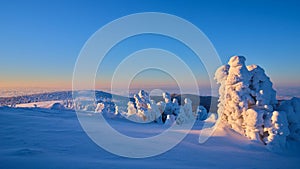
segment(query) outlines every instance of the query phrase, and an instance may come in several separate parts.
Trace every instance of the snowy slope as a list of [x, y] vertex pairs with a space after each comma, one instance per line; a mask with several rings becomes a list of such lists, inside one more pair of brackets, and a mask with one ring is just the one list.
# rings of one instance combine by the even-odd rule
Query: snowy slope
[[58, 100], [56, 101], [48, 101], [38, 102], [28, 103], [18, 104], [14, 107], [27, 108], [32, 108], [36, 107], [43, 108], [52, 108], [50, 107], [54, 105], [52, 104], [59, 103], [63, 104], [63, 101], [62, 100]]
[[[151, 168], [237, 168], [299, 168], [300, 151], [294, 147], [289, 148], [294, 152], [287, 152], [279, 154], [269, 152], [264, 146], [259, 143], [252, 142], [228, 129], [219, 129], [206, 143], [202, 144], [198, 143], [199, 132], [203, 122], [198, 121], [194, 128], [184, 140], [174, 148], [167, 152], [158, 156], [142, 159], [133, 159], [116, 156], [104, 150], [91, 141], [82, 129], [77, 119], [76, 113], [71, 110], [54, 110], [39, 108], [16, 108], [0, 107], [0, 168], [140, 168], [146, 169]], [[155, 123], [143, 124], [134, 123], [123, 120], [116, 120], [110, 119], [109, 123], [121, 132], [131, 136], [135, 136], [146, 137], [154, 135], [164, 130], [163, 126]], [[97, 118], [97, 114], [90, 114], [89, 116]]]

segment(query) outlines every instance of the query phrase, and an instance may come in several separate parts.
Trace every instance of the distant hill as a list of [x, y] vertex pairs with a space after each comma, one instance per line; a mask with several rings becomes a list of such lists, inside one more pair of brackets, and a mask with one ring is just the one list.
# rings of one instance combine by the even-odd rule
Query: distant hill
[[[48, 101], [59, 100], [72, 100], [72, 91], [59, 91], [57, 92], [53, 92], [38, 94], [34, 94], [22, 96], [10, 97], [0, 97], [0, 106], [8, 106], [18, 104], [19, 104]], [[218, 99], [217, 97], [205, 96], [200, 96], [189, 94], [185, 94], [181, 95], [177, 94], [173, 94], [171, 95], [172, 99], [176, 97], [180, 105], [183, 103], [185, 97], [191, 99], [192, 103], [193, 111], [195, 111], [198, 105], [204, 106], [208, 111], [210, 108], [210, 112], [217, 112], [217, 107]], [[97, 100], [102, 100], [103, 98], [107, 99], [111, 99], [114, 101], [119, 102], [123, 102], [123, 105], [127, 105], [128, 100], [134, 101], [134, 99], [118, 95], [116, 95], [101, 91], [95, 91], [95, 93]], [[156, 102], [163, 101], [163, 100], [162, 96], [151, 96], [151, 99], [155, 100]]]

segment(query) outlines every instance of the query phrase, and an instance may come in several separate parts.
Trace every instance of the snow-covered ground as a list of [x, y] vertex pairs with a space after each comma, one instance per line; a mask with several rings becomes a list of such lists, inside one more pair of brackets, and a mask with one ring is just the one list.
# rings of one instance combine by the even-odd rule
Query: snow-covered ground
[[[233, 56], [228, 63], [217, 70], [215, 78], [220, 85], [219, 94], [219, 103], [215, 97], [201, 97], [194, 95], [172, 95], [166, 92], [161, 96], [151, 97], [147, 91], [141, 90], [130, 98], [99, 91], [88, 90], [76, 91], [58, 91], [10, 97], [0, 97], [0, 169], [5, 168], [144, 168], [185, 168], [271, 168], [300, 168], [299, 162], [300, 158], [300, 99], [295, 97], [290, 100], [276, 100], [276, 92], [270, 79], [262, 68], [256, 65], [246, 66], [245, 62], [246, 58], [242, 56]], [[119, 152], [125, 152], [129, 154], [126, 158], [108, 152], [106, 147], [100, 148], [88, 135], [97, 137], [98, 144], [104, 140], [106, 146], [112, 147]], [[187, 133], [185, 138], [170, 150], [158, 155], [144, 155], [146, 150], [153, 152], [168, 147], [178, 140], [183, 133]], [[116, 133], [109, 127], [105, 128], [104, 122], [95, 123], [105, 119], [112, 128], [129, 137], [121, 137], [125, 140], [108, 138]], [[157, 142], [153, 136], [162, 136], [157, 138], [164, 138], [162, 142]], [[210, 128], [217, 124], [215, 132], [211, 135]], [[140, 140], [132, 146], [127, 143], [133, 140]], [[162, 134], [168, 133], [173, 133], [165, 138]], [[189, 130], [183, 127], [189, 125], [193, 128]], [[83, 129], [90, 130], [87, 134]], [[139, 159], [129, 158], [127, 157], [138, 157]]]
[[54, 100], [50, 101], [48, 101], [38, 102], [28, 103], [18, 104], [14, 107], [27, 108], [32, 108], [36, 107], [43, 108], [50, 108], [56, 103], [64, 104], [63, 103], [63, 101], [61, 100], [52, 101]]
[[[208, 141], [203, 144], [198, 143], [199, 133], [202, 129], [203, 122], [197, 121], [194, 127], [183, 141], [175, 147], [167, 152], [154, 157], [139, 159], [134, 159], [116, 156], [104, 150], [95, 144], [85, 133], [81, 127], [77, 118], [76, 113], [72, 110], [54, 110], [43, 108], [16, 108], [0, 107], [0, 168], [135, 168], [139, 169], [154, 168], [228, 168], [268, 168], [272, 169], [277, 168], [299, 168], [300, 150], [293, 142], [289, 142], [288, 151], [281, 153], [273, 153], [267, 150], [261, 143], [253, 142], [229, 129], [218, 129]], [[134, 123], [126, 120], [108, 119], [110, 124], [116, 129], [129, 136], [140, 137], [147, 137], [155, 135], [166, 129], [162, 124], [152, 123]], [[88, 117], [97, 118], [100, 114], [86, 114]]]

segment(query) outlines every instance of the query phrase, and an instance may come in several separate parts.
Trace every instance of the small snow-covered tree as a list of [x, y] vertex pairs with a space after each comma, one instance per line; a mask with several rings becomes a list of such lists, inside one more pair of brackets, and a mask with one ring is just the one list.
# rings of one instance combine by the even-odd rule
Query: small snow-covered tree
[[160, 117], [160, 113], [159, 106], [156, 105], [155, 101], [151, 100], [150, 101], [149, 95], [146, 91], [142, 90], [141, 90], [138, 92], [139, 93], [134, 95], [135, 102], [134, 103], [130, 101], [128, 104], [127, 113], [124, 114], [127, 116], [128, 120], [129, 119], [136, 122], [151, 122], [157, 120], [155, 119]]
[[207, 110], [204, 106], [198, 106], [196, 111], [196, 115], [198, 120], [202, 120], [202, 121], [206, 119], [207, 119], [208, 115]]
[[172, 104], [173, 102], [173, 107], [172, 111], [175, 116], [177, 116], [178, 115], [180, 111], [180, 107], [178, 103], [178, 100], [175, 98], [174, 97]]
[[268, 137], [265, 138], [265, 143], [267, 143], [267, 148], [268, 148], [273, 151], [280, 151], [280, 149], [286, 146], [286, 139], [287, 137], [290, 133], [288, 127], [288, 122], [287, 117], [284, 111], [281, 112], [275, 111], [272, 113], [271, 122], [271, 127], [265, 129], [268, 131]]
[[164, 124], [167, 126], [171, 126], [171, 125], [175, 124], [176, 120], [176, 117], [173, 115], [167, 115], [167, 118]]
[[171, 102], [171, 97], [169, 93], [165, 92], [162, 94], [164, 99], [165, 103], [167, 103]]
[[104, 103], [98, 103], [95, 110], [95, 113], [102, 113], [102, 111], [103, 111], [105, 107]]
[[157, 103], [157, 106], [161, 114], [164, 112], [165, 106], [165, 102], [161, 101]]
[[127, 109], [127, 115], [129, 116], [133, 115], [137, 113], [137, 111], [135, 107], [133, 102], [129, 101], [127, 105], [128, 106]]
[[162, 118], [164, 122], [166, 120], [168, 116], [170, 116], [169, 118], [170, 120], [171, 116], [174, 116], [174, 118], [179, 115], [180, 111], [180, 107], [178, 103], [178, 101], [175, 97], [171, 103], [171, 95], [169, 93], [165, 92], [164, 94], [163, 92], [163, 96], [165, 103], [163, 103], [164, 109], [162, 113]]
[[282, 111], [286, 112], [287, 118], [289, 125], [290, 135], [287, 137], [294, 140], [300, 141], [300, 98], [295, 98], [295, 97], [290, 100], [283, 101], [278, 108], [278, 111]]
[[193, 112], [192, 111], [192, 101], [190, 99], [186, 98], [184, 100], [184, 105], [180, 108], [180, 112], [176, 120], [176, 123], [180, 125], [184, 123], [188, 123], [192, 121], [196, 118]]
[[161, 118], [161, 114], [159, 109], [157, 105], [154, 100], [150, 100], [150, 103], [148, 103], [148, 110], [150, 113], [151, 117], [149, 117], [150, 121], [155, 121], [160, 118]]
[[[171, 103], [171, 97], [169, 93], [165, 92], [163, 95], [164, 101], [161, 101], [156, 104], [155, 100], [150, 100], [148, 93], [142, 90], [138, 94], [134, 95], [134, 102], [128, 102], [127, 112], [125, 114], [126, 117], [131, 120], [137, 122], [150, 122], [154, 121], [161, 124], [166, 122], [166, 125], [181, 124], [185, 123], [189, 123], [196, 120], [196, 113], [192, 111], [192, 101], [186, 97], [184, 100], [184, 105], [179, 106], [177, 99], [173, 97], [173, 101]], [[199, 109], [199, 113], [201, 113], [201, 119], [207, 118], [207, 112], [205, 108], [200, 106]]]

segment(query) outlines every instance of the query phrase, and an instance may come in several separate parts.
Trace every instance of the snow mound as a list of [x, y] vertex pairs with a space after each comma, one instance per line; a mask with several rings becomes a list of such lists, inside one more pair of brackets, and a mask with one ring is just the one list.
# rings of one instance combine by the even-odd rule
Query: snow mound
[[65, 109], [64, 105], [58, 102], [54, 103], [50, 108], [50, 109], [55, 110], [64, 110]]
[[270, 150], [278, 150], [286, 146], [286, 140], [288, 137], [299, 138], [300, 129], [299, 126], [299, 113], [295, 113], [299, 110], [300, 101], [296, 99], [284, 102], [278, 108], [278, 102], [276, 99], [276, 92], [273, 88], [270, 79], [262, 68], [256, 65], [245, 66], [246, 57], [240, 56], [233, 56], [229, 61], [227, 65], [222, 66], [215, 72], [215, 79], [220, 86], [219, 91], [219, 96], [218, 113], [221, 117], [222, 122], [237, 132], [247, 137], [252, 140], [260, 141], [267, 145]]
[[[65, 107], [62, 109], [66, 109], [67, 108], [67, 104], [65, 104], [65, 102], [61, 100], [55, 100], [51, 101], [47, 101], [37, 102], [30, 103], [16, 104], [15, 107], [28, 108], [39, 108], [52, 109], [52, 106], [54, 110], [56, 107], [56, 106], [61, 108], [63, 108], [59, 106], [61, 105], [61, 106]], [[58, 105], [59, 103], [60, 105]]]

